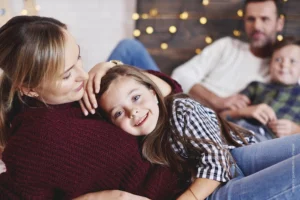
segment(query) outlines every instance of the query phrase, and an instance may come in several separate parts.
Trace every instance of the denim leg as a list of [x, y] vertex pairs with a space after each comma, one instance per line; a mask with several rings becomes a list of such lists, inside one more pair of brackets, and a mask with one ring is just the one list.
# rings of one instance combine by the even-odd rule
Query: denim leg
[[119, 60], [126, 64], [135, 66], [145, 70], [151, 70], [160, 71], [155, 62], [142, 43], [137, 40], [133, 39], [123, 39], [125, 40], [121, 40], [112, 52], [108, 59], [109, 60]]
[[213, 194], [209, 196], [208, 200], [221, 200], [225, 199], [236, 200], [251, 200], [275, 200], [286, 199], [290, 200], [299, 199], [300, 195], [300, 135], [289, 136], [260, 143], [234, 149], [231, 152], [236, 161], [237, 164], [245, 175], [236, 177], [231, 180], [217, 189]]
[[249, 175], [280, 162], [293, 156], [294, 155], [300, 154], [300, 134], [297, 134], [289, 136], [266, 141], [262, 143], [259, 143], [243, 147], [237, 148], [232, 150], [231, 153], [237, 164], [245, 176]]
[[215, 190], [213, 194], [206, 199], [213, 200], [299, 200], [300, 194], [300, 154], [293, 157], [285, 160], [278, 163], [253, 174], [245, 177], [237, 177], [229, 181], [229, 182]]

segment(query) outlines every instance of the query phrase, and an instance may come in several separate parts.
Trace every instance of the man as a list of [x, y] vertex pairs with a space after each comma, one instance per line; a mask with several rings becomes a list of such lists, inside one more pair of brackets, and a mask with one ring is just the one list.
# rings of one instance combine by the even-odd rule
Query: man
[[182, 85], [184, 92], [188, 93], [196, 99], [218, 111], [221, 111], [229, 108], [233, 109], [243, 107], [250, 103], [249, 99], [245, 95], [236, 94], [249, 83], [255, 80], [264, 82], [268, 80], [268, 58], [270, 58], [272, 46], [276, 39], [277, 32], [282, 31], [284, 24], [284, 20], [279, 17], [279, 1], [275, 0], [246, 0], [244, 8], [244, 18], [245, 30], [249, 40], [249, 44], [229, 37], [222, 38], [216, 41], [211, 45], [205, 48], [202, 53], [193, 58], [173, 71], [172, 77]]

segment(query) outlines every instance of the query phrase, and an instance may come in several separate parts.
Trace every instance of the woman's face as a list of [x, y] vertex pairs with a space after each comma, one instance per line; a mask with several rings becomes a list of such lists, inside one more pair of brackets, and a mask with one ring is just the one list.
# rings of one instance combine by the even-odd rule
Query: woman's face
[[158, 121], [159, 115], [159, 110], [158, 101], [155, 93], [153, 90], [149, 89], [140, 83], [131, 78], [127, 77], [120, 77], [113, 81], [106, 92], [104, 92], [100, 99], [100, 105], [108, 115], [113, 124], [119, 127], [123, 130], [130, 134], [135, 136], [146, 135], [152, 132], [155, 128]]
[[56, 82], [47, 82], [47, 81], [35, 90], [38, 95], [38, 99], [48, 104], [53, 104], [51, 105], [67, 103], [77, 101], [81, 99], [84, 93], [85, 84], [88, 78], [88, 75], [83, 69], [82, 61], [80, 55], [80, 48], [77, 44], [74, 38], [68, 31], [64, 31], [65, 35], [65, 62], [64, 71]]

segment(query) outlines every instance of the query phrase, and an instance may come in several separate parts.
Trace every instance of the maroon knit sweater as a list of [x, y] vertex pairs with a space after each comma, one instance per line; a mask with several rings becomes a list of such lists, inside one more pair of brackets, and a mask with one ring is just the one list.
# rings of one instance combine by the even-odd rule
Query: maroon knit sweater
[[[66, 104], [47, 107], [41, 106], [39, 101], [29, 100], [28, 105], [13, 119], [11, 131], [12, 136], [3, 154], [3, 159], [8, 171], [0, 175], [0, 199], [29, 199], [33, 200], [58, 199], [70, 199], [86, 193], [104, 190], [117, 189], [144, 196], [153, 199], [171, 199], [180, 192], [177, 176], [168, 169], [157, 165], [152, 165], [141, 157], [139, 146], [137, 138], [126, 133], [102, 120], [84, 117], [77, 103]], [[159, 76], [171, 84], [175, 93], [181, 91], [180, 86], [175, 82], [160, 74]]]

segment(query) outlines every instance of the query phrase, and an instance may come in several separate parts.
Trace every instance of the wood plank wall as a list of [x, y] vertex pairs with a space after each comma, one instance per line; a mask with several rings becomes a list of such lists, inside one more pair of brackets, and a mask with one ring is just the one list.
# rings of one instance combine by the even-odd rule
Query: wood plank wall
[[[141, 16], [136, 22], [136, 29], [141, 30], [141, 34], [138, 38], [147, 48], [163, 72], [170, 74], [174, 68], [196, 55], [195, 49], [202, 49], [208, 45], [205, 41], [206, 36], [210, 36], [213, 40], [226, 36], [237, 37], [233, 35], [233, 30], [240, 30], [242, 35], [237, 38], [245, 39], [245, 34], [243, 30], [243, 23], [242, 18], [238, 16], [237, 11], [243, 7], [244, 0], [210, 0], [207, 6], [202, 5], [203, 0], [137, 0], [137, 12]], [[282, 0], [282, 12], [285, 16], [286, 22], [285, 28], [282, 35], [287, 36], [291, 35], [300, 39], [300, 0], [290, 0], [286, 1]], [[185, 11], [190, 14], [187, 20], [183, 20], [179, 19], [179, 14]], [[174, 34], [169, 33], [168, 28], [173, 25], [177, 27], [177, 32]], [[199, 23], [199, 17], [206, 17], [208, 22], [204, 25]], [[154, 32], [148, 35], [145, 31], [148, 26], [154, 27]], [[162, 50], [159, 46], [164, 42], [168, 44], [168, 49]], [[152, 9], [157, 9], [157, 15], [151, 16], [150, 14]], [[142, 14], [147, 14], [149, 19], [142, 19]]]

